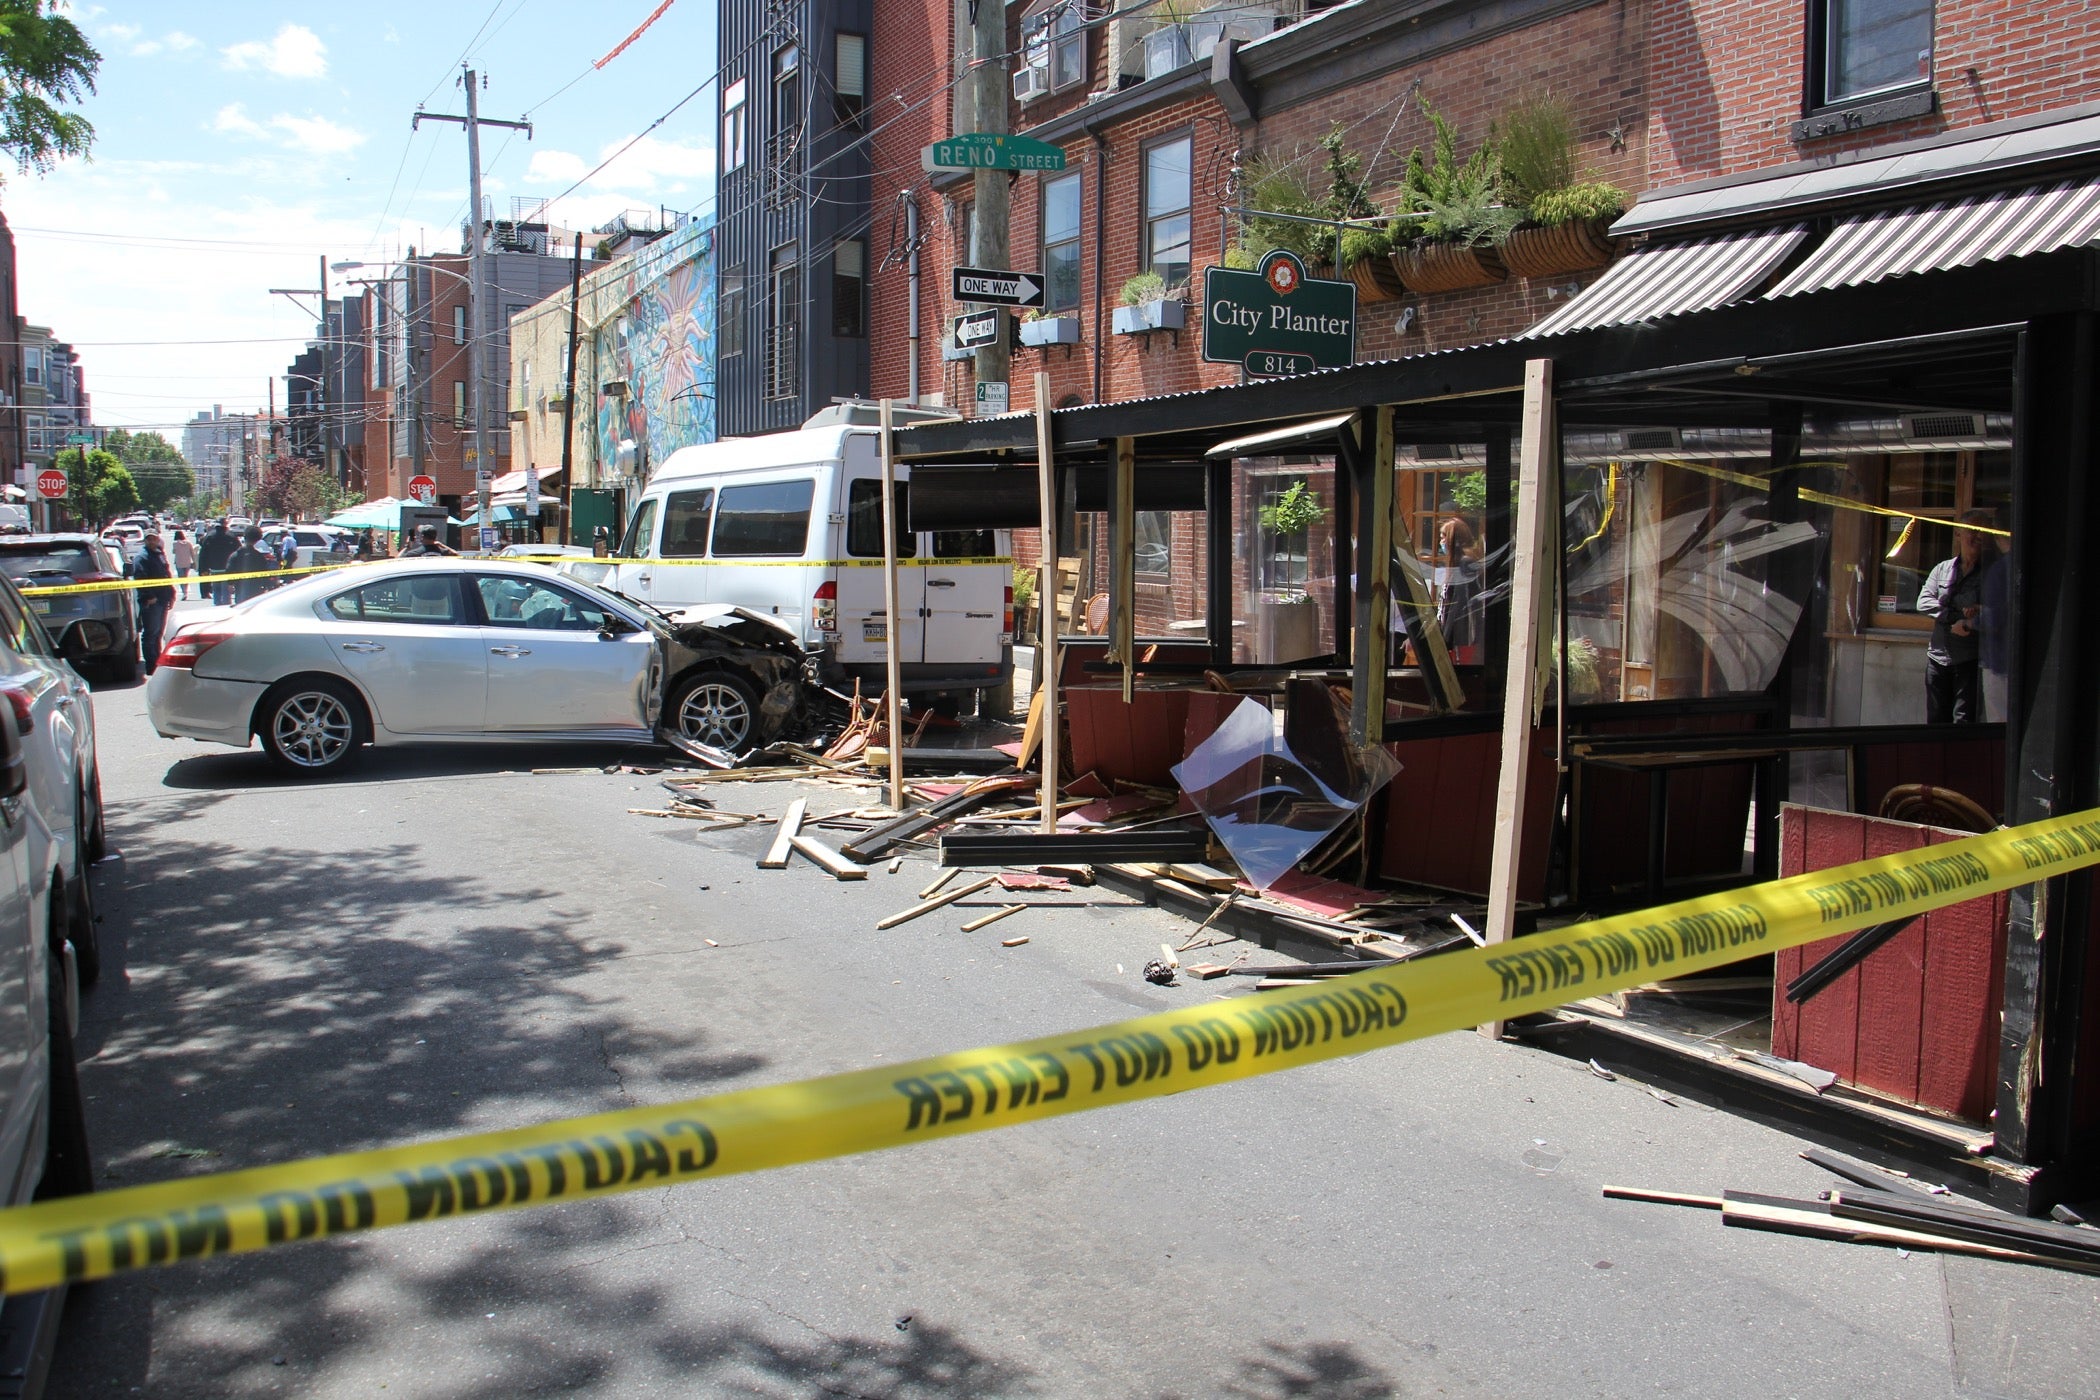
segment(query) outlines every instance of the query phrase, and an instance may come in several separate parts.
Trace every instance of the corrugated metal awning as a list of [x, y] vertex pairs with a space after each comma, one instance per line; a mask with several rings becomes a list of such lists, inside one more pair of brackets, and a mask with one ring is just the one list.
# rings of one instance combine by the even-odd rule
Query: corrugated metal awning
[[1354, 417], [1354, 413], [1345, 413], [1273, 429], [1227, 441], [1210, 448], [1205, 456], [1212, 458], [1227, 458], [1253, 455], [1257, 449], [1271, 448], [1329, 438]]
[[1818, 248], [1766, 295], [1777, 298], [2087, 245], [2100, 241], [2100, 177], [2089, 177], [1887, 210], [1841, 220]]
[[1712, 309], [1734, 301], [1755, 290], [1806, 236], [1806, 226], [1798, 224], [1691, 241], [1651, 245], [1627, 254], [1569, 304], [1528, 329], [1520, 339], [1651, 320]]

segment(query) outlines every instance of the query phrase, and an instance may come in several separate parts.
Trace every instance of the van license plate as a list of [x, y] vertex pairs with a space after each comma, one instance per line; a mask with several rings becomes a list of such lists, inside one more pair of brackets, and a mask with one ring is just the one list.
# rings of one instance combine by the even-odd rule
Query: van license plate
[[887, 643], [887, 626], [885, 620], [869, 620], [863, 622], [862, 627], [864, 643]]

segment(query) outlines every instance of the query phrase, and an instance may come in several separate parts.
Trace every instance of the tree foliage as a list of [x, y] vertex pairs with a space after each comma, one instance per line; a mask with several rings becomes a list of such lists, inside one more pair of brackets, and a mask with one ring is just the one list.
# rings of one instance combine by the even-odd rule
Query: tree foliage
[[168, 508], [190, 496], [195, 488], [194, 475], [183, 455], [158, 432], [133, 433], [119, 427], [108, 433], [103, 446], [129, 468], [136, 482], [142, 507], [156, 511]]
[[67, 473], [68, 491], [64, 500], [66, 511], [84, 522], [104, 522], [139, 508], [139, 489], [130, 472], [112, 452], [97, 449], [83, 453], [77, 450], [61, 453], [54, 464]]
[[252, 502], [262, 513], [280, 516], [290, 520], [321, 518], [339, 511], [347, 502], [347, 495], [326, 470], [307, 459], [280, 454], [267, 462], [251, 495]]
[[94, 141], [94, 128], [85, 117], [62, 109], [93, 93], [101, 56], [66, 13], [53, 13], [45, 0], [0, 0], [0, 148], [13, 155], [21, 171], [48, 172], [60, 159], [86, 155]]

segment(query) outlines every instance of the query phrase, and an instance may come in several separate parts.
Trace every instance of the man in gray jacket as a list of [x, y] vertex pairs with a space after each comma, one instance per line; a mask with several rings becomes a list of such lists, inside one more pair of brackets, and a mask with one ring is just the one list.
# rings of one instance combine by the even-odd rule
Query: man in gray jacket
[[1917, 611], [1935, 618], [1926, 656], [1926, 723], [1979, 723], [1984, 720], [1979, 665], [1984, 580], [1999, 558], [1993, 538], [1972, 527], [1992, 525], [1991, 511], [1978, 509], [1964, 512], [1954, 532], [1955, 555], [1933, 567], [1918, 596]]

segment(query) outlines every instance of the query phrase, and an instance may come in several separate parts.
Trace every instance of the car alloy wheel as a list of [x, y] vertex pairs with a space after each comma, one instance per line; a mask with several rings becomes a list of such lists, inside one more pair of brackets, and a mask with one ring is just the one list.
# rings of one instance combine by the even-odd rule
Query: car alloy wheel
[[682, 686], [674, 708], [674, 728], [681, 737], [696, 743], [734, 753], [743, 752], [754, 739], [756, 705], [750, 688], [738, 679], [723, 672], [711, 672], [695, 678]]
[[290, 770], [311, 775], [332, 771], [350, 759], [357, 741], [357, 717], [349, 698], [332, 685], [315, 682], [286, 691], [270, 707], [263, 727], [266, 748], [273, 760]]

